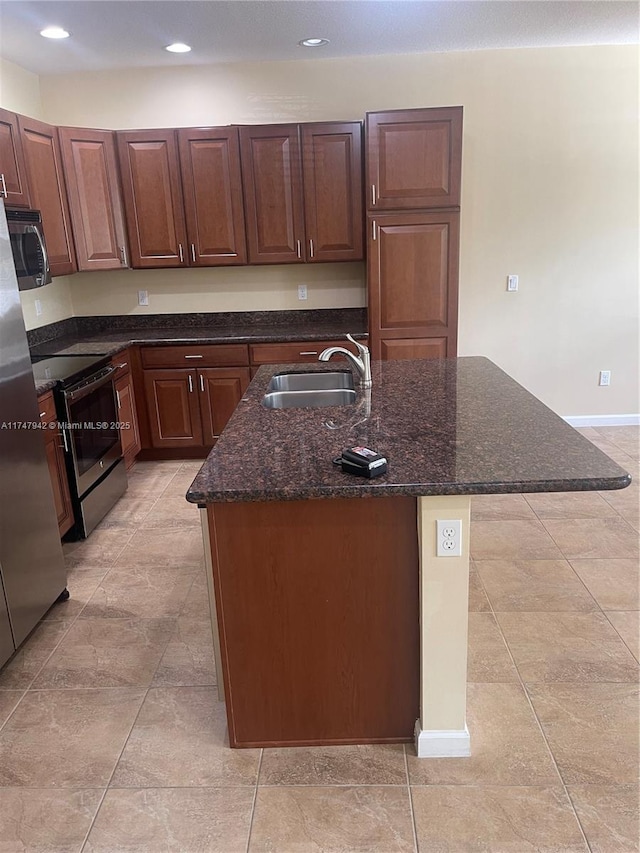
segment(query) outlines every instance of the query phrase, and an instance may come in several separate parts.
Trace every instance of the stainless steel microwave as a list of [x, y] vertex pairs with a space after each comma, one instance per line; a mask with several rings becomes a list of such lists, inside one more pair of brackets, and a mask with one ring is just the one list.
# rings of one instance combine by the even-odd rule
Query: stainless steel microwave
[[45, 285], [51, 282], [50, 270], [40, 212], [36, 210], [28, 210], [6, 209], [8, 228], [19, 290], [26, 290]]

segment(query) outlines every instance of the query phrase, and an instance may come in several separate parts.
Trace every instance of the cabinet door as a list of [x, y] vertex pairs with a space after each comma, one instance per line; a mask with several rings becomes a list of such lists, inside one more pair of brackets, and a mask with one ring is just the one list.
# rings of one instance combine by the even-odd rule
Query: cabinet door
[[188, 265], [186, 250], [186, 237], [177, 144], [175, 130], [121, 131], [116, 133], [131, 257], [131, 265], [136, 268], [180, 267]]
[[447, 339], [446, 354], [453, 357], [456, 353], [457, 330], [459, 213], [430, 213], [419, 214], [388, 214], [370, 220], [368, 260], [370, 339], [374, 358], [383, 358], [382, 339], [388, 349], [391, 341], [398, 339]]
[[64, 535], [71, 527], [74, 521], [65, 463], [62, 447], [62, 438], [58, 430], [45, 432], [45, 448], [58, 522], [60, 536]]
[[123, 455], [128, 468], [130, 467], [141, 448], [137, 420], [135, 401], [131, 377], [128, 373], [115, 381], [115, 386], [118, 409], [118, 422], [126, 424], [130, 427], [121, 427], [120, 433]]
[[227, 265], [245, 264], [247, 260], [241, 177], [238, 129], [233, 127], [201, 129], [183, 129], [178, 131], [178, 137], [186, 222], [189, 242], [189, 258], [191, 266]]
[[127, 253], [124, 220], [119, 187], [120, 183], [116, 159], [114, 133], [110, 131], [62, 127], [58, 129], [67, 184], [71, 217], [79, 270], [97, 270], [118, 269], [127, 265]]
[[460, 205], [462, 130], [462, 107], [368, 113], [366, 119], [367, 173], [367, 206], [370, 211], [382, 210], [455, 207]]
[[300, 262], [304, 261], [304, 231], [301, 164], [298, 125], [273, 125], [269, 126], [247, 126], [240, 128], [241, 152], [249, 263], [279, 263]]
[[198, 399], [197, 380], [197, 373], [195, 369], [144, 370], [144, 383], [152, 448], [172, 448], [198, 446], [202, 445], [202, 432]]
[[248, 368], [223, 369], [210, 368], [198, 370], [198, 377], [203, 433], [203, 443], [207, 446], [213, 445], [233, 413], [250, 381], [250, 373]]
[[302, 140], [306, 239], [306, 255], [309, 262], [362, 260], [363, 254], [362, 182], [362, 125], [356, 122], [339, 124], [322, 123], [302, 126]]
[[0, 194], [5, 200], [6, 206], [30, 206], [30, 198], [27, 184], [26, 169], [18, 125], [17, 115], [4, 109], [0, 108]]
[[52, 276], [71, 274], [77, 270], [74, 248], [72, 238], [66, 186], [63, 171], [57, 128], [30, 118], [18, 116], [20, 132], [26, 162], [32, 207], [41, 211], [44, 232], [50, 267]]

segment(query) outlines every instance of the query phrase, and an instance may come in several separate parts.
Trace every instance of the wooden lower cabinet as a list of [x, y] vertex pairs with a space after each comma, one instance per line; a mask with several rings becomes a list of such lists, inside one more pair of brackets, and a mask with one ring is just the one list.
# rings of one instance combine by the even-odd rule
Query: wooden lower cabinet
[[136, 456], [141, 449], [132, 379], [129, 373], [116, 380], [115, 386], [118, 410], [118, 419], [121, 424], [129, 425], [120, 427], [120, 435], [123, 455], [127, 469], [131, 468], [134, 463]]
[[239, 402], [250, 381], [249, 368], [241, 368], [161, 369], [147, 369], [143, 371], [152, 448], [209, 447], [213, 445]]
[[419, 620], [419, 571], [415, 497], [395, 497], [225, 503], [207, 506], [215, 605], [219, 635], [229, 736], [231, 747], [263, 747], [410, 741], [419, 712], [420, 657]]
[[206, 368], [198, 370], [198, 384], [200, 396], [200, 410], [202, 421], [203, 442], [206, 446], [213, 445], [233, 413], [250, 381], [249, 368]]
[[[45, 428], [43, 432], [46, 456], [52, 487], [60, 535], [61, 537], [72, 527], [74, 520], [65, 462], [62, 436], [59, 430]], [[40, 409], [40, 418], [43, 425], [55, 422], [57, 417], [52, 393], [48, 392], [37, 399]]]

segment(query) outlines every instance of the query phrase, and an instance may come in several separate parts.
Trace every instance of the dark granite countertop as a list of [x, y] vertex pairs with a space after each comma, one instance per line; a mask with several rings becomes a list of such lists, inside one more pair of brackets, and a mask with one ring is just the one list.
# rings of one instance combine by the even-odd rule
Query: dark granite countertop
[[343, 338], [350, 332], [359, 338], [366, 334], [366, 311], [362, 309], [322, 309], [314, 311], [290, 311], [227, 313], [215, 314], [153, 315], [76, 318], [70, 327], [60, 324], [56, 335], [41, 341], [36, 329], [31, 338], [31, 351], [33, 356], [64, 355], [99, 355], [112, 356], [132, 345], [142, 345], [242, 343], [302, 341]]
[[43, 381], [35, 380], [36, 393], [38, 397], [39, 397], [51, 390], [58, 384], [58, 381], [54, 379], [48, 379], [50, 380]]
[[[266, 410], [260, 403], [273, 373], [344, 368], [346, 363], [338, 358], [327, 365], [295, 365], [262, 366], [187, 493], [187, 500], [197, 503], [398, 495], [447, 495], [619, 489], [631, 483], [629, 474], [487, 358], [472, 357], [440, 360], [374, 362], [369, 413], [365, 391], [359, 391], [355, 406], [307, 409]], [[368, 481], [343, 472], [331, 462], [345, 447], [363, 444], [389, 457], [388, 473]]]

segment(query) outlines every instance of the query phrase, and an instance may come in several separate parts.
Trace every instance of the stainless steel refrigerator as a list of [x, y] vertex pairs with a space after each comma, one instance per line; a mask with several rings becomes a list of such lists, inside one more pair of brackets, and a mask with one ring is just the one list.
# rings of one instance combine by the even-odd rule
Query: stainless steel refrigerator
[[44, 438], [37, 426], [40, 421], [34, 382], [4, 205], [0, 200], [0, 666], [4, 664], [66, 588], [66, 576], [52, 489], [45, 454]]

